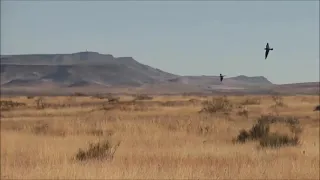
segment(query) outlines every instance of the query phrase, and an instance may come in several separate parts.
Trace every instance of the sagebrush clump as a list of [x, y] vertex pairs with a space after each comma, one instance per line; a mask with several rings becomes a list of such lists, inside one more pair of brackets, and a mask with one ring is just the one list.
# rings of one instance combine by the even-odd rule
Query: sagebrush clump
[[[271, 147], [275, 148], [276, 147], [297, 145], [299, 142], [299, 138], [302, 131], [302, 129], [299, 125], [299, 121], [297, 118], [293, 117], [285, 117], [269, 115], [262, 115], [249, 131], [242, 129], [239, 134], [235, 140], [237, 142], [243, 143], [250, 140], [258, 140], [261, 147]], [[272, 133], [270, 131], [270, 125], [274, 123], [283, 123], [287, 125], [293, 135], [291, 136], [286, 134]]]
[[213, 98], [210, 100], [205, 101], [202, 103], [203, 107], [200, 112], [211, 113], [220, 113], [229, 114], [232, 110], [233, 106], [231, 102], [230, 101], [226, 96], [223, 97]]

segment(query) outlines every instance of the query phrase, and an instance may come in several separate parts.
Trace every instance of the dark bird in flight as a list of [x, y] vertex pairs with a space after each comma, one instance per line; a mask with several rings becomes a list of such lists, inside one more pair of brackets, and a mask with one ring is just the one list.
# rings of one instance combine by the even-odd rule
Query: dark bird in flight
[[265, 50], [265, 59], [266, 59], [268, 55], [270, 50], [273, 50], [273, 48], [269, 48], [269, 44], [267, 43]]
[[225, 75], [220, 74], [220, 80], [222, 83], [223, 79], [223, 78]]

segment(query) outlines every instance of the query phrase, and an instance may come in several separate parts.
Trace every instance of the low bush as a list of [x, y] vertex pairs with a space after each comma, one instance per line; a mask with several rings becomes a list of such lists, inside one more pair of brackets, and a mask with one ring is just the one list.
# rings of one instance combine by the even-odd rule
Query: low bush
[[[249, 131], [242, 129], [237, 137], [234, 141], [238, 142], [243, 143], [250, 140], [255, 140], [259, 141], [261, 147], [268, 147], [277, 148], [283, 146], [293, 146], [298, 144], [299, 142], [299, 138], [302, 131], [302, 129], [299, 125], [299, 121], [297, 118], [293, 117], [286, 117], [267, 115], [262, 115], [252, 127]], [[276, 123], [283, 123], [287, 125], [290, 130], [292, 134], [292, 136], [287, 135], [285, 134], [271, 133], [270, 130], [270, 125]]]
[[233, 106], [231, 102], [229, 101], [227, 97], [223, 96], [225, 97], [213, 98], [210, 100], [204, 101], [202, 104], [203, 106], [200, 112], [213, 113], [220, 113], [229, 114], [232, 110]]

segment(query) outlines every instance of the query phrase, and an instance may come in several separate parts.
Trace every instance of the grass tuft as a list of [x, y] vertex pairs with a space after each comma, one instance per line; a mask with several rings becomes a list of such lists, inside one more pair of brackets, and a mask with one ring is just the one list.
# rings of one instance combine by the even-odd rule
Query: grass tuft
[[76, 160], [82, 161], [89, 160], [93, 160], [91, 159], [98, 160], [112, 160], [117, 148], [119, 147], [120, 143], [119, 143], [116, 145], [111, 145], [111, 143], [107, 140], [100, 142], [94, 144], [92, 143], [89, 144], [89, 148], [86, 150], [79, 149], [77, 154], [76, 155]]

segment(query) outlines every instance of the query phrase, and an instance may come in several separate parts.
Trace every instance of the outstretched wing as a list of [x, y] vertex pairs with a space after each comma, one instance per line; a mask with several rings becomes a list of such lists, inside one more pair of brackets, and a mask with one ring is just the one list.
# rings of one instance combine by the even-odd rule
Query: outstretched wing
[[267, 42], [266, 48], [269, 49], [269, 44]]
[[268, 48], [265, 52], [265, 60], [267, 57], [269, 52]]

